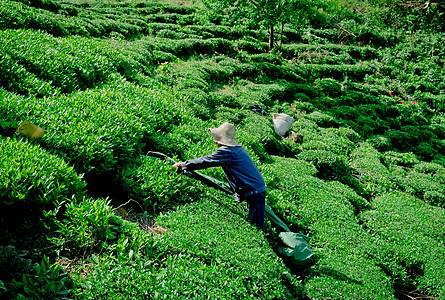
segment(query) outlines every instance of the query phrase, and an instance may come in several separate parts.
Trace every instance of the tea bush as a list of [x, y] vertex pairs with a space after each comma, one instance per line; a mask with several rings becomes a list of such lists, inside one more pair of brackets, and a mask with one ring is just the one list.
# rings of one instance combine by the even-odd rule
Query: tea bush
[[[76, 170], [85, 173], [91, 172], [99, 174], [121, 167], [138, 155], [142, 154], [142, 149], [156, 147], [163, 148], [162, 132], [169, 132], [180, 119], [179, 115], [185, 115], [182, 105], [173, 93], [152, 90], [134, 86], [123, 81], [117, 81], [101, 89], [75, 93], [57, 98], [45, 98], [41, 101], [31, 101], [27, 98], [10, 96], [1, 99], [0, 106], [10, 113], [10, 117], [16, 122], [22, 118], [26, 118], [31, 122], [38, 124], [49, 132], [38, 143], [52, 153], [56, 153], [75, 166]], [[153, 140], [159, 141], [158, 145], [153, 145]]]
[[438, 180], [436, 176], [432, 176], [428, 174], [419, 173], [414, 171], [407, 171], [404, 177], [398, 177], [398, 183], [403, 189], [407, 193], [414, 195], [424, 200], [428, 203], [439, 206], [444, 207], [445, 205], [445, 185]]
[[44, 256], [41, 262], [34, 267], [33, 274], [23, 274], [21, 279], [17, 280], [14, 279], [11, 283], [12, 289], [11, 287], [6, 295], [4, 295], [16, 299], [28, 299], [32, 298], [37, 299], [51, 298], [60, 299], [68, 297], [72, 297], [73, 293], [72, 287], [73, 285], [73, 281], [59, 264], [50, 264], [48, 257]]
[[379, 155], [382, 162], [385, 166], [388, 166], [392, 164], [394, 165], [406, 167], [412, 167], [420, 163], [418, 156], [417, 156], [411, 152], [404, 152], [386, 151], [388, 152], [380, 153]]
[[136, 223], [125, 220], [118, 216], [111, 205], [109, 199], [98, 199], [84, 198], [82, 201], [74, 202], [68, 204], [61, 220], [55, 219], [51, 213], [47, 213], [47, 222], [49, 227], [54, 229], [54, 232], [50, 235], [48, 239], [57, 248], [57, 252], [62, 253], [70, 252], [77, 255], [85, 253], [89, 255], [100, 253], [103, 255], [111, 255], [124, 258], [132, 259], [133, 255], [143, 255], [151, 253], [153, 240], [148, 236], [148, 233], [140, 229]]
[[373, 147], [380, 152], [384, 151], [388, 151], [391, 147], [391, 142], [389, 138], [383, 135], [373, 135], [375, 136], [371, 136], [365, 141], [368, 143]]
[[[393, 29], [407, 20], [402, 20], [391, 29], [382, 28], [382, 21], [395, 21], [390, 13], [377, 19], [366, 10], [371, 7], [347, 3], [353, 10], [329, 7], [341, 13], [336, 16], [314, 9], [305, 25], [289, 24], [273, 53], [267, 53], [267, 31], [252, 23], [229, 20], [228, 16], [206, 16], [189, 2], [182, 5], [127, 1], [114, 2], [2, 1], [0, 10], [0, 136], [11, 136], [22, 120], [28, 120], [48, 130], [43, 138], [31, 141], [4, 138], [15, 159], [15, 145], [25, 145], [26, 159], [31, 159], [28, 149], [36, 149], [50, 160], [32, 160], [33, 174], [64, 170], [81, 183], [72, 203], [44, 213], [56, 254], [90, 258], [87, 271], [75, 270], [73, 292], [79, 298], [223, 298], [400, 299], [413, 290], [443, 299], [443, 234], [439, 229], [443, 228], [445, 137], [442, 94], [444, 41], [442, 35]], [[266, 234], [267, 241], [245, 220], [246, 212], [238, 205], [223, 201], [223, 195], [177, 173], [164, 161], [140, 157], [149, 150], [158, 150], [182, 161], [212, 153], [216, 148], [206, 128], [216, 127], [226, 120], [237, 125], [237, 137], [259, 167], [268, 186], [267, 201], [291, 228], [309, 235], [315, 263], [294, 277], [271, 250], [278, 240]], [[74, 171], [85, 174], [89, 194], [95, 194], [98, 181], [114, 185], [104, 192], [118, 202], [131, 198], [163, 214], [157, 220], [169, 229], [166, 235], [160, 237], [138, 229], [136, 224], [121, 220], [107, 199], [83, 198], [85, 184]], [[274, 132], [270, 115], [254, 114], [249, 107], [256, 104], [268, 112], [283, 112], [296, 117], [292, 130], [303, 135], [301, 143], [279, 138]], [[31, 188], [32, 194], [19, 201], [30, 215], [42, 202], [26, 203], [41, 194]], [[210, 168], [203, 173], [225, 181], [221, 168]], [[306, 28], [307, 24], [319, 25], [331, 19], [333, 28]], [[12, 284], [1, 280], [0, 293], [11, 291]], [[14, 170], [5, 175], [7, 183], [18, 176]], [[8, 215], [7, 208], [1, 217], [3, 229]], [[412, 13], [414, 23], [423, 20]], [[15, 161], [7, 157], [6, 168]], [[50, 194], [55, 183], [43, 192]], [[32, 175], [25, 180], [34, 184]]]
[[189, 38], [176, 41], [168, 39], [156, 38], [150, 38], [151, 43], [156, 40], [156, 49], [161, 51], [168, 52], [178, 57], [186, 57], [194, 55], [209, 55], [217, 53], [220, 54], [226, 54], [230, 55], [233, 51], [231, 42], [227, 40], [219, 38], [202, 39], [194, 38]]
[[321, 64], [311, 65], [311, 64], [295, 66], [295, 71], [298, 75], [308, 79], [309, 81], [313, 81], [318, 78], [331, 78], [342, 82], [345, 78], [349, 78], [354, 80], [359, 81], [363, 80], [367, 75], [372, 73], [372, 70], [368, 63], [363, 62], [351, 65], [337, 65]]
[[[317, 264], [312, 268], [303, 274], [306, 293], [312, 298], [323, 298], [329, 295], [342, 294], [343, 298], [352, 299], [366, 295], [378, 293], [378, 299], [393, 299], [393, 290], [391, 282], [391, 277], [401, 276], [401, 270], [387, 258], [388, 253], [376, 244], [376, 240], [360, 227], [354, 214], [357, 208], [367, 206], [366, 202], [347, 186], [334, 182], [326, 183], [311, 176], [302, 175], [294, 177], [296, 187], [293, 199], [299, 203], [293, 213], [300, 216], [300, 224], [305, 224], [311, 238], [311, 247], [315, 249]], [[365, 251], [368, 255], [362, 255]]]
[[252, 112], [248, 111], [245, 119], [243, 120], [244, 124], [238, 131], [238, 141], [246, 147], [252, 149], [255, 154], [262, 160], [265, 161], [269, 160], [270, 155], [283, 155], [284, 151], [283, 145], [279, 141], [278, 136], [275, 132], [273, 127], [272, 118], [259, 115]]
[[297, 209], [300, 202], [295, 196], [296, 191], [299, 187], [295, 177], [306, 175], [315, 176], [317, 173], [317, 169], [311, 163], [293, 158], [284, 158], [280, 156], [273, 156], [270, 163], [258, 165], [259, 169], [265, 180], [268, 189], [267, 196], [267, 203], [273, 208], [275, 212], [283, 217], [283, 221], [290, 226], [306, 229], [307, 224], [303, 224], [297, 212]]
[[0, 27], [2, 30], [7, 29], [34, 28], [32, 29], [47, 31], [56, 36], [63, 36], [68, 34], [68, 32], [58, 21], [54, 13], [45, 9], [34, 8], [19, 2], [20, 1], [9, 1], [3, 0], [0, 11]]
[[35, 204], [42, 209], [46, 207], [50, 207], [62, 201], [66, 200], [70, 201], [73, 196], [80, 197], [85, 193], [84, 189], [86, 185], [81, 176], [74, 171], [72, 166], [69, 165], [62, 159], [49, 153], [37, 145], [27, 141], [8, 138], [0, 138], [0, 170], [1, 178], [0, 195], [1, 201], [0, 205], [4, 208], [9, 205], [18, 205], [21, 207], [25, 207], [30, 204]]
[[371, 196], [374, 196], [395, 188], [398, 186], [391, 180], [391, 175], [388, 169], [381, 163], [380, 159], [379, 152], [368, 143], [361, 143], [351, 154], [351, 167], [358, 177], [364, 190]]
[[249, 224], [240, 215], [240, 210], [232, 205], [228, 205], [218, 192], [207, 190], [199, 201], [188, 204], [160, 217], [157, 222], [168, 229], [168, 233], [155, 239], [154, 251], [134, 259], [124, 261], [118, 258], [107, 257], [96, 259], [96, 265], [90, 274], [78, 283], [84, 288], [81, 297], [87, 299], [105, 296], [117, 299], [157, 297], [174, 298], [231, 297], [253, 299], [260, 297], [267, 299], [284, 299], [301, 294], [301, 286], [297, 279], [289, 274], [285, 267], [270, 249], [265, 239]]
[[[213, 293], [225, 293], [224, 297], [247, 298], [285, 299], [293, 296], [284, 282], [289, 282], [291, 277], [283, 264], [270, 249], [265, 239], [260, 236], [260, 232], [256, 230], [245, 219], [244, 213], [232, 205], [228, 205], [221, 195], [210, 196], [210, 190], [205, 199], [184, 206], [175, 211], [165, 215], [159, 221], [161, 225], [169, 228], [169, 234], [162, 237], [162, 243], [181, 254], [190, 255], [209, 265], [220, 270], [216, 278], [210, 273], [204, 284], [210, 284], [213, 288]], [[174, 276], [172, 282], [176, 286], [178, 279], [182, 281], [180, 276]], [[203, 292], [207, 292], [209, 288], [204, 288]], [[221, 281], [228, 283], [220, 285]], [[197, 285], [201, 286], [200, 280]], [[295, 289], [299, 288], [298, 284]]]
[[355, 143], [358, 139], [358, 135], [354, 131], [343, 128], [318, 128], [318, 130], [314, 132], [307, 132], [304, 134], [305, 138], [303, 143], [301, 146], [302, 149], [313, 150], [324, 150], [332, 152], [338, 155], [349, 155], [355, 148]]
[[204, 92], [208, 92], [209, 88], [209, 82], [205, 81], [208, 75], [206, 71], [200, 66], [192, 63], [186, 62], [174, 62], [172, 63], [165, 63], [160, 65], [156, 71], [158, 79], [171, 87], [176, 90], [192, 89], [190, 88], [199, 89]]
[[215, 112], [214, 108], [216, 104], [213, 97], [199, 88], [188, 88], [180, 91], [180, 94], [184, 102], [189, 108], [192, 111], [194, 115], [203, 120], [209, 120], [214, 116]]
[[24, 95], [35, 95], [36, 97], [51, 96], [57, 95], [61, 91], [57, 88], [54, 88], [49, 81], [43, 80], [39, 78], [34, 74], [30, 72], [23, 66], [17, 63], [17, 61], [13, 60], [10, 55], [3, 51], [0, 54], [0, 87], [8, 91]]
[[317, 124], [318, 126], [326, 128], [332, 127], [336, 127], [340, 124], [339, 123], [335, 118], [327, 114], [320, 113], [319, 111], [314, 111], [307, 115], [307, 119], [311, 120]]
[[130, 198], [136, 201], [147, 209], [155, 211], [165, 211], [184, 201], [186, 199], [192, 198], [193, 195], [200, 192], [199, 188], [195, 187], [191, 180], [181, 174], [177, 174], [175, 169], [168, 163], [161, 160], [145, 157], [135, 161], [133, 165], [129, 166], [118, 175], [119, 180], [123, 182], [120, 184], [127, 192]]
[[317, 86], [321, 91], [327, 95], [332, 97], [336, 97], [340, 96], [341, 92], [341, 84], [338, 82], [334, 80], [330, 79], [322, 79], [316, 82]]
[[[445, 270], [442, 263], [444, 255], [443, 244], [443, 234], [440, 229], [443, 227], [444, 213], [444, 209], [431, 206], [425, 206], [423, 202], [413, 196], [399, 192], [392, 192], [381, 196], [375, 199], [373, 203], [374, 209], [362, 214], [364, 220], [371, 233], [378, 237], [382, 242], [385, 241], [385, 246], [400, 263], [406, 268], [406, 272], [412, 274], [411, 281], [416, 287], [422, 290], [426, 290], [440, 298], [444, 296], [443, 281]], [[394, 211], [398, 212], [396, 215]]]
[[413, 171], [431, 176], [440, 183], [445, 183], [445, 176], [444, 178], [445, 172], [445, 167], [439, 164], [433, 163], [423, 162], [414, 166]]
[[[328, 56], [336, 59], [339, 57], [353, 58], [355, 60], [371, 60], [379, 57], [378, 53], [375, 48], [368, 46], [361, 46], [333, 44], [315, 45], [311, 43], [297, 43], [295, 44], [284, 44], [282, 47], [283, 55], [289, 58], [299, 58], [314, 59], [326, 60], [326, 56]], [[332, 63], [337, 65], [338, 63]]]
[[[36, 77], [46, 81], [50, 81], [54, 87], [60, 88], [61, 92], [71, 92], [78, 89], [84, 89], [92, 87], [107, 80], [109, 74], [115, 70], [110, 62], [103, 56], [99, 55], [95, 55], [95, 51], [91, 51], [88, 43], [84, 40], [85, 51], [82, 54], [73, 49], [77, 47], [67, 39], [65, 44], [60, 40], [55, 38], [50, 35], [34, 31], [18, 30], [14, 31], [3, 31], [0, 35], [0, 42], [3, 46], [4, 51], [13, 59], [20, 63], [25, 68], [36, 75]], [[26, 49], [23, 49], [23, 45], [26, 45]]]

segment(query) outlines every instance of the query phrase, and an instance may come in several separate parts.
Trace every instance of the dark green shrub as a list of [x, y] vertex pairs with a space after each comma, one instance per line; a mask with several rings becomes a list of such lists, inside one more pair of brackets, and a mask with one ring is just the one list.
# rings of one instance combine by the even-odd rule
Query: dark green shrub
[[312, 99], [317, 97], [320, 96], [320, 91], [315, 87], [309, 84], [297, 84], [292, 86], [295, 88], [295, 94], [300, 93], [304, 94], [310, 98]]
[[373, 135], [375, 136], [371, 136], [365, 141], [367, 142], [376, 149], [381, 152], [388, 151], [391, 149], [391, 142], [389, 138], [383, 135]]
[[428, 121], [426, 117], [427, 115], [425, 112], [424, 107], [418, 104], [412, 103], [406, 103], [404, 104], [400, 104], [396, 106], [399, 111], [400, 116], [402, 125], [414, 125], [412, 126], [427, 125]]
[[429, 108], [439, 111], [445, 111], [445, 101], [444, 96], [443, 94], [437, 95], [432, 94], [427, 92], [424, 92], [417, 96], [419, 101], [421, 101], [427, 104]]
[[44, 256], [40, 264], [37, 264], [34, 268], [33, 274], [23, 274], [21, 279], [12, 281], [11, 284], [12, 287], [10, 296], [16, 299], [64, 299], [72, 296], [73, 294], [72, 284], [73, 285], [72, 279], [68, 276], [60, 265], [56, 264], [50, 264], [48, 257]]
[[398, 149], [402, 151], [411, 151], [415, 148], [414, 147], [418, 145], [418, 137], [406, 132], [398, 130], [391, 130], [386, 133], [386, 135], [391, 141], [391, 143], [395, 149]]
[[432, 124], [426, 126], [425, 128], [429, 130], [434, 134], [440, 139], [445, 139], [445, 124], [435, 124], [437, 123], [433, 120], [432, 119]]
[[337, 81], [332, 79], [326, 78], [319, 80], [316, 84], [317, 88], [325, 94], [332, 97], [337, 97], [341, 95], [342, 89], [341, 84]]
[[423, 158], [424, 160], [429, 161], [437, 154], [437, 151], [430, 143], [426, 142], [421, 142], [414, 150], [415, 153]]
[[436, 139], [437, 137], [434, 133], [425, 126], [416, 126], [406, 125], [408, 126], [403, 126], [399, 129], [413, 136], [416, 138], [413, 142], [417, 143], [424, 142], [428, 142], [432, 140], [432, 139]]

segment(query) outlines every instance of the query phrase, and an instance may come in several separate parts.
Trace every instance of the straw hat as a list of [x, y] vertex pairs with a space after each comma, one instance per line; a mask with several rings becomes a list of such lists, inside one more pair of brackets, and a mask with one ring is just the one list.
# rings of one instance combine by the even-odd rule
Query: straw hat
[[232, 147], [241, 146], [236, 140], [235, 137], [235, 126], [227, 122], [226, 122], [217, 128], [209, 128], [210, 131], [214, 140], [219, 143], [223, 145]]

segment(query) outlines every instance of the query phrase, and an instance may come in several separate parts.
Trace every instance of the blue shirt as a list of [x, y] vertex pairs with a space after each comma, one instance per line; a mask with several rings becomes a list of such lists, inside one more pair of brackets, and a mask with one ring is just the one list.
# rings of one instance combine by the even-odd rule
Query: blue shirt
[[242, 199], [252, 195], [261, 193], [266, 191], [265, 181], [254, 162], [245, 149], [241, 146], [234, 147], [222, 146], [212, 154], [198, 158], [189, 160], [182, 164], [182, 169], [185, 171], [189, 171], [221, 166], [223, 168], [229, 184], [235, 193], [235, 197], [238, 195]]

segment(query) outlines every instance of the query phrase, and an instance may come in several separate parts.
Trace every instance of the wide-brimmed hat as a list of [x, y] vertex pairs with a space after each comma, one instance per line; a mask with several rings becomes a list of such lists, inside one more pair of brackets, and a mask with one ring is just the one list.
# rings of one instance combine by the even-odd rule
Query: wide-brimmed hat
[[209, 129], [214, 140], [219, 143], [223, 145], [232, 147], [241, 146], [236, 140], [235, 137], [235, 126], [227, 122], [226, 122], [217, 128], [209, 128]]

